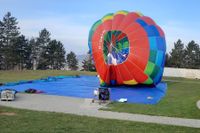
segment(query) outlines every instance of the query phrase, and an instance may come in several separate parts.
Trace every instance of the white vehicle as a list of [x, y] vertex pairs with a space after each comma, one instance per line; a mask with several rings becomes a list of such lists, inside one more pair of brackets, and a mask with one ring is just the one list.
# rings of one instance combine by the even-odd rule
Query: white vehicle
[[11, 89], [4, 89], [6, 90], [2, 90], [1, 93], [0, 97], [1, 101], [11, 101], [15, 100], [15, 97], [16, 91]]

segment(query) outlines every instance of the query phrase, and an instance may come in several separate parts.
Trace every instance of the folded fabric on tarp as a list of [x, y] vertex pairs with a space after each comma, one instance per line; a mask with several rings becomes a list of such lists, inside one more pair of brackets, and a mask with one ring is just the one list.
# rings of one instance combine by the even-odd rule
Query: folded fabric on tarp
[[[31, 88], [45, 92], [45, 94], [76, 97], [85, 98], [93, 98], [93, 93], [94, 89], [99, 87], [99, 79], [95, 76], [81, 76], [77, 78], [76, 76], [65, 76], [56, 80], [52, 80], [47, 82], [44, 80], [34, 80], [37, 82], [31, 81], [33, 82], [26, 82], [28, 83], [23, 82], [22, 84], [15, 83], [11, 83], [0, 86], [0, 90], [2, 90], [8, 88], [8, 87], [16, 90], [20, 92], [20, 91], [23, 92], [29, 88]], [[121, 98], [126, 98], [128, 103], [132, 103], [151, 104], [155, 104], [159, 102], [165, 95], [167, 88], [167, 84], [163, 82], [162, 82], [157, 85], [152, 87], [144, 86], [120, 86], [110, 87], [111, 100], [113, 101], [117, 101]]]

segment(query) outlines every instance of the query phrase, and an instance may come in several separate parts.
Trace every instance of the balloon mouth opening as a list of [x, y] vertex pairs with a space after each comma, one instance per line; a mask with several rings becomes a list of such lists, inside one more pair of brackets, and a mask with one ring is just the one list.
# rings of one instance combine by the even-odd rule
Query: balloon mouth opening
[[104, 35], [103, 42], [104, 40], [103, 47], [104, 61], [109, 65], [115, 65], [123, 63], [127, 59], [129, 52], [129, 41], [127, 35], [121, 31], [115, 30], [111, 30], [113, 31], [107, 31]]

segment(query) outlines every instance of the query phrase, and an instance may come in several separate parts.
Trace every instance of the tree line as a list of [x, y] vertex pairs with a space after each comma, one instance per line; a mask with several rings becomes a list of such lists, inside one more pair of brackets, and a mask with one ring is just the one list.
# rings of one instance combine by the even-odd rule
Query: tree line
[[166, 59], [165, 66], [170, 67], [181, 68], [185, 68], [200, 69], [200, 48], [199, 44], [197, 44], [194, 40], [190, 41], [186, 46], [179, 38], [178, 41], [174, 43], [174, 48], [168, 53], [170, 54], [166, 54]]
[[27, 39], [25, 36], [20, 33], [20, 27], [18, 26], [18, 22], [16, 18], [12, 16], [10, 12], [8, 12], [8, 14], [7, 12], [1, 21], [0, 19], [0, 70], [20, 70], [27, 69], [31, 70], [42, 69], [42, 70], [47, 69], [55, 69], [59, 70], [64, 68], [66, 64], [67, 66], [70, 70], [77, 70], [78, 68], [78, 61], [74, 52], [71, 51], [70, 53], [66, 55], [66, 52], [62, 42], [59, 41], [55, 39], [51, 39], [51, 33], [45, 28], [40, 31], [38, 37], [32, 37], [31, 39]]

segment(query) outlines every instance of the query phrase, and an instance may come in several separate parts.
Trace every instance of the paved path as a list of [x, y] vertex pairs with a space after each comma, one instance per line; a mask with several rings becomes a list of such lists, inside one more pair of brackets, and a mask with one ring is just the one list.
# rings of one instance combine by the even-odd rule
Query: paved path
[[68, 97], [56, 96], [47, 95], [33, 94], [17, 94], [17, 97], [15, 101], [9, 102], [4, 101], [0, 101], [0, 105], [12, 107], [42, 111], [60, 112], [64, 113], [68, 113], [72, 114], [89, 116], [101, 118], [113, 119], [124, 120], [141, 122], [152, 123], [164, 124], [171, 125], [184, 126], [189, 127], [200, 128], [200, 120], [190, 119], [178, 118], [159, 116], [155, 116], [136, 114], [123, 113], [106, 111], [97, 110], [103, 106], [99, 106], [101, 105], [91, 103], [91, 99], [84, 99]]

